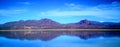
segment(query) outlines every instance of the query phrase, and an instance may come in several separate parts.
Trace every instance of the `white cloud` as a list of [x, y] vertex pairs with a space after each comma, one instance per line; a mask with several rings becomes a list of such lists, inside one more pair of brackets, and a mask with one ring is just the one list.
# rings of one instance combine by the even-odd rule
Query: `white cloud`
[[65, 5], [67, 9], [71, 9], [78, 10], [86, 9], [88, 6], [81, 5], [72, 3], [66, 3], [63, 5]]
[[4, 16], [13, 15], [25, 13], [27, 10], [23, 9], [1, 9], [0, 11], [0, 15]]
[[114, 11], [110, 10], [112, 11], [108, 10], [103, 11], [97, 10], [99, 11], [91, 10], [85, 10], [83, 11], [51, 11], [43, 12], [40, 14], [47, 16], [92, 16], [106, 18], [113, 18], [109, 15], [120, 15], [118, 11]]
[[120, 2], [113, 2], [110, 4], [102, 4], [97, 6], [98, 8], [107, 10], [111, 10], [115, 9], [116, 10], [120, 10]]
[[77, 5], [73, 3], [72, 3], [65, 3], [66, 7], [67, 6], [73, 7]]
[[[114, 2], [110, 4], [101, 4], [96, 6], [92, 6], [93, 7], [83, 6], [83, 5], [76, 5], [76, 4], [70, 3], [70, 4], [66, 4], [66, 6], [76, 7], [77, 10], [73, 9], [73, 10], [60, 10], [60, 9], [59, 10], [49, 10], [49, 11], [45, 11], [45, 12], [40, 13], [40, 15], [44, 15], [44, 16], [95, 16], [95, 17], [102, 17], [102, 18], [115, 18], [116, 17], [116, 18], [120, 18], [120, 17], [117, 16], [120, 16], [120, 13], [119, 13], [120, 12], [120, 2]], [[78, 9], [78, 8], [81, 8], [81, 9]], [[76, 6], [77, 6], [77, 7]], [[82, 10], [81, 9], [82, 9]]]
[[33, 3], [29, 2], [19, 2], [20, 4], [27, 5], [31, 5]]

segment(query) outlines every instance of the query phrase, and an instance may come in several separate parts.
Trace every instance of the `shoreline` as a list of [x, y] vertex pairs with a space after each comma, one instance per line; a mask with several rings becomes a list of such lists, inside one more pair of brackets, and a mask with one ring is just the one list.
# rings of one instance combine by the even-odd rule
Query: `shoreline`
[[14, 30], [0, 30], [1, 31], [120, 31], [120, 29], [16, 29]]

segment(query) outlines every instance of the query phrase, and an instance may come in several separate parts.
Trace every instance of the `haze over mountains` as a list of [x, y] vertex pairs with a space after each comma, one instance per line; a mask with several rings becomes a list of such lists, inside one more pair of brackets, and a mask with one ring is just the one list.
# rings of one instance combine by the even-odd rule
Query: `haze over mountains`
[[23, 20], [11, 22], [8, 22], [4, 24], [0, 24], [0, 30], [13, 29], [97, 29], [95, 28], [99, 29], [103, 28], [101, 29], [108, 28], [118, 28], [116, 29], [120, 28], [120, 23], [106, 22], [90, 21], [88, 20], [87, 19], [79, 21], [80, 22], [66, 24], [62, 24], [57, 22], [50, 19], [44, 18], [46, 19], [36, 20], [29, 20], [25, 21]]

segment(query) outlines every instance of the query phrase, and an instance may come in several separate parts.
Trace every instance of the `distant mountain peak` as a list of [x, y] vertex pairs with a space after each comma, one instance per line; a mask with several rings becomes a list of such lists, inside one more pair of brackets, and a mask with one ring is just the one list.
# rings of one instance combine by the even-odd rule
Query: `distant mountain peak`
[[90, 21], [86, 19], [82, 20], [78, 23], [83, 24], [90, 24]]
[[45, 18], [40, 20], [42, 22], [56, 22], [50, 19]]
[[47, 24], [50, 23], [48, 24], [53, 23], [59, 23], [57, 22], [47, 18], [45, 18], [38, 21], [45, 24]]
[[45, 18], [43, 19], [40, 20], [50, 20], [52, 19]]
[[85, 20], [81, 20], [81, 22], [88, 22], [90, 20], [87, 19], [83, 19]]

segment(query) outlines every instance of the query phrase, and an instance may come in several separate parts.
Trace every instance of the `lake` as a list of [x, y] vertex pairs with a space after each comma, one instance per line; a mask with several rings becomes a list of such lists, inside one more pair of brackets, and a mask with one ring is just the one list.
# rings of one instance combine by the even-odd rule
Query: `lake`
[[0, 47], [120, 47], [120, 32], [118, 31], [0, 31]]

